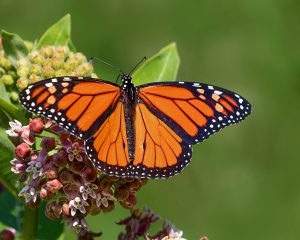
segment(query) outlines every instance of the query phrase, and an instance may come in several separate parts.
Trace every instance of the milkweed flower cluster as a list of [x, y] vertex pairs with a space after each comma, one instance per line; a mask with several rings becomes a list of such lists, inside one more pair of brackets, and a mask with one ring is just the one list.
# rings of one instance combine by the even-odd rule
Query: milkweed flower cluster
[[0, 39], [0, 82], [3, 83], [6, 88], [7, 91], [10, 98], [10, 100], [16, 101], [18, 98], [18, 94], [14, 85], [14, 84], [18, 77], [16, 72], [11, 61], [9, 60], [5, 54], [4, 50], [2, 49], [1, 38]]
[[11, 129], [6, 131], [9, 136], [17, 143], [15, 150], [16, 157], [11, 161], [12, 166], [11, 171], [16, 174], [20, 175], [19, 183], [23, 184], [18, 196], [23, 197], [28, 207], [38, 208], [42, 200], [47, 201], [45, 215], [53, 220], [64, 219], [72, 229], [73, 228], [78, 235], [82, 236], [99, 234], [89, 232], [88, 226], [85, 219], [88, 214], [94, 215], [104, 212], [108, 212], [112, 211], [118, 202], [123, 208], [132, 209], [135, 205], [137, 200], [135, 194], [147, 181], [146, 179], [130, 179], [107, 176], [96, 170], [88, 159], [84, 150], [83, 141], [68, 133], [50, 121], [44, 121], [39, 118], [35, 118], [30, 121], [28, 125], [24, 126], [18, 121], [10, 122]]
[[21, 90], [25, 88], [30, 84], [37, 82], [43, 79], [51, 78], [52, 77], [67, 76], [98, 77], [93, 72], [93, 66], [82, 53], [78, 52], [74, 53], [66, 46], [45, 46], [40, 49], [31, 51], [26, 57], [18, 60], [17, 65], [17, 73], [18, 77], [17, 83], [17, 87]]
[[149, 237], [148, 231], [153, 223], [157, 222], [160, 218], [159, 216], [152, 212], [152, 210], [148, 208], [144, 208], [143, 210], [137, 209], [131, 209], [131, 216], [128, 217], [118, 222], [118, 224], [125, 226], [125, 233], [119, 233], [118, 240], [135, 240], [141, 237], [147, 240], [187, 240], [182, 237], [183, 231], [176, 229], [170, 222], [166, 221], [164, 223], [161, 230], [154, 235]]

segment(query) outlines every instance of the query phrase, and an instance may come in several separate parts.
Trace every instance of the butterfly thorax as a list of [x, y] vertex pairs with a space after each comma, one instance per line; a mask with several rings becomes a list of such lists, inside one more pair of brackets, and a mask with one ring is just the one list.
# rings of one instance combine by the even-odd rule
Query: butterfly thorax
[[124, 75], [122, 78], [123, 83], [121, 87], [122, 91], [121, 100], [123, 104], [124, 108], [124, 115], [126, 127], [126, 133], [127, 137], [128, 149], [130, 161], [134, 160], [135, 145], [135, 141], [134, 120], [135, 116], [136, 96], [136, 90], [132, 82], [132, 78], [128, 75]]

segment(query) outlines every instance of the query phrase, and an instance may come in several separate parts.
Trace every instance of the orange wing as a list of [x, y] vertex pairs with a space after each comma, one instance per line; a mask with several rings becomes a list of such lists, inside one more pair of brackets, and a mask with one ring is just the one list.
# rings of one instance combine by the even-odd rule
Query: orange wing
[[162, 121], [187, 143], [194, 144], [199, 143], [214, 133], [227, 126], [238, 122], [242, 120], [251, 113], [251, 105], [242, 97], [228, 90], [214, 86], [197, 83], [173, 82], [160, 82], [158, 83], [151, 83], [137, 87], [138, 101], [144, 103], [150, 111]]
[[136, 138], [135, 141], [135, 156], [133, 162], [129, 161], [127, 139], [125, 122], [124, 117], [124, 105], [119, 101], [115, 110], [99, 128], [91, 138], [85, 141], [85, 146], [89, 157], [97, 168], [107, 174], [120, 177], [146, 178], [166, 178], [180, 172], [189, 162], [191, 155], [191, 146], [185, 142], [165, 124], [150, 112], [144, 104], [136, 104], [135, 127]]
[[86, 139], [92, 135], [111, 113], [115, 108], [120, 95], [120, 86], [108, 82], [90, 78], [74, 77], [61, 77], [44, 80], [31, 85], [20, 93], [20, 101], [29, 111], [53, 120], [70, 132], [81, 138]]
[[135, 156], [131, 173], [135, 177], [160, 178], [167, 178], [178, 173], [189, 163], [192, 153], [191, 145], [187, 143], [171, 129], [161, 120], [157, 116], [153, 115], [143, 103], [139, 103], [136, 105], [135, 126], [136, 137], [135, 142]]
[[123, 104], [120, 102], [118, 102], [116, 107], [112, 114], [108, 117], [105, 121], [93, 135], [92, 137], [85, 141], [85, 147], [90, 160], [92, 161], [97, 168], [108, 175], [111, 175], [123, 177], [132, 177], [131, 172], [131, 168], [129, 159], [128, 154], [128, 148], [127, 141], [126, 128], [124, 119], [124, 115]]

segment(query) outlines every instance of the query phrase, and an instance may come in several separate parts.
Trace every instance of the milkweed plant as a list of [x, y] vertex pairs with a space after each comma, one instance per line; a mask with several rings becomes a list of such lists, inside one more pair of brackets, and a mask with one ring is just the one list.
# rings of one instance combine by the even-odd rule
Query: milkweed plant
[[[25, 112], [18, 102], [18, 93], [29, 85], [47, 78], [62, 76], [72, 76], [97, 77], [91, 61], [82, 53], [77, 51], [70, 38], [70, 16], [66, 15], [46, 31], [39, 40], [32, 41], [24, 41], [19, 35], [2, 30], [0, 41], [0, 197], [7, 192], [11, 192], [1, 203], [8, 205], [6, 201], [11, 201], [14, 208], [15, 216], [19, 223], [17, 227], [10, 226], [6, 218], [12, 209], [1, 209], [0, 220], [0, 239], [6, 240], [13, 239], [63, 239], [63, 232], [62, 221], [77, 234], [78, 239], [94, 239], [102, 235], [101, 228], [95, 232], [90, 230], [86, 219], [87, 215], [97, 215], [113, 211], [117, 205], [129, 210], [129, 215], [116, 223], [124, 226], [124, 231], [119, 234], [118, 239], [123, 240], [146, 239], [183, 240], [183, 232], [177, 229], [169, 222], [165, 221], [161, 230], [152, 236], [147, 233], [152, 224], [161, 218], [148, 208], [140, 209], [136, 208], [137, 199], [136, 195], [147, 183], [147, 179], [141, 179], [119, 178], [106, 175], [95, 169], [88, 159], [83, 146], [83, 141], [67, 132], [53, 122]], [[149, 82], [175, 79], [179, 63], [179, 57], [174, 42], [150, 58], [132, 76], [142, 82], [135, 82], [139, 84]], [[40, 236], [37, 231], [41, 228], [54, 229], [45, 237]], [[52, 221], [43, 221], [46, 217]], [[201, 240], [208, 239], [202, 236]]]

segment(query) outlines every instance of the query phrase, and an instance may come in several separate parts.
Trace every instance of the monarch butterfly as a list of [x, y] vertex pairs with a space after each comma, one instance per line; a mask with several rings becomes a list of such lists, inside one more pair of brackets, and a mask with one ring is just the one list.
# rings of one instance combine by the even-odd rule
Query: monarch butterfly
[[29, 86], [20, 93], [20, 101], [29, 111], [53, 120], [71, 133], [84, 140], [87, 155], [96, 168], [108, 175], [120, 177], [143, 178], [167, 178], [180, 172], [190, 161], [192, 154], [191, 145], [199, 143], [224, 127], [239, 122], [250, 114], [251, 106], [244, 98], [233, 92], [214, 86], [201, 83], [181, 82], [159, 82], [146, 84], [134, 87], [131, 76], [123, 74], [122, 79], [122, 86], [107, 81], [85, 77], [59, 77], [44, 80]]

